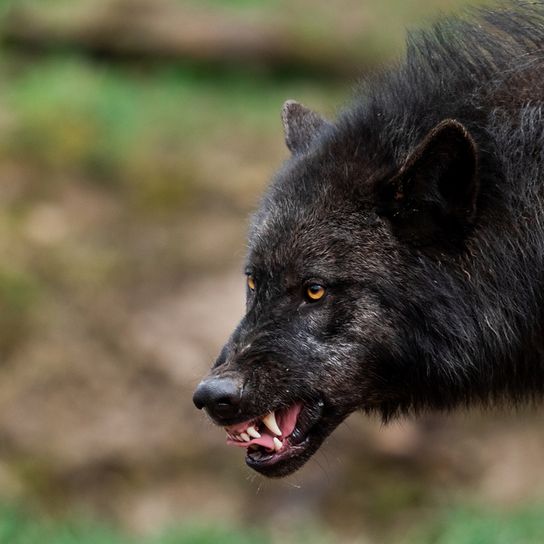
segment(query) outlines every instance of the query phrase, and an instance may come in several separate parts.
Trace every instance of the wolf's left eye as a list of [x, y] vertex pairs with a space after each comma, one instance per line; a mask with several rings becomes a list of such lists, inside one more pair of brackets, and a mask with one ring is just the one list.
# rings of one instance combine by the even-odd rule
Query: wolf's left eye
[[316, 283], [317, 284], [311, 284], [306, 287], [306, 296], [309, 302], [313, 302], [317, 301], [323, 298], [325, 294], [325, 287], [321, 285]]
[[250, 290], [253, 291], [255, 290], [256, 284], [254, 277], [251, 275], [247, 275], [247, 285]]

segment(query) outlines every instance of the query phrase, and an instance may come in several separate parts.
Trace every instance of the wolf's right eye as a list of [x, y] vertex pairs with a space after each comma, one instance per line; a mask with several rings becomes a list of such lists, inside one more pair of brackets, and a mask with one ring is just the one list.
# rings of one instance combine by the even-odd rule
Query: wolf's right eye
[[247, 284], [248, 288], [252, 291], [254, 291], [256, 286], [255, 280], [252, 275], [247, 275]]

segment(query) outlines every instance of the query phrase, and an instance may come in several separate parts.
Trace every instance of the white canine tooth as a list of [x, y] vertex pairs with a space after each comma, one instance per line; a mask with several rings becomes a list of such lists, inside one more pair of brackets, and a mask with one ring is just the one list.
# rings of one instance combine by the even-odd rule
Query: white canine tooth
[[277, 423], [274, 412], [272, 412], [262, 418], [262, 421], [269, 430], [273, 433], [278, 436], [281, 436], [282, 432]]
[[283, 444], [278, 438], [274, 437], [273, 439], [274, 447], [275, 445], [275, 450], [278, 451], [283, 447]]
[[250, 442], [251, 440], [250, 436], [247, 433], [243, 432], [240, 435], [241, 438], [246, 442]]
[[253, 426], [249, 426], [246, 431], [249, 436], [253, 438], [261, 438], [261, 435]]

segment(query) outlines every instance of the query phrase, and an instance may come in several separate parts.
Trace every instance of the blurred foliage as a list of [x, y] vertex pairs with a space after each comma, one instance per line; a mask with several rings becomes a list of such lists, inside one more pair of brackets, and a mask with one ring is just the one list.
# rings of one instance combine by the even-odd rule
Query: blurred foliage
[[12, 508], [0, 510], [0, 542], [8, 544], [267, 544], [272, 541], [266, 535], [251, 529], [242, 531], [220, 527], [197, 525], [165, 531], [154, 537], [145, 538], [130, 537], [117, 530], [95, 523], [76, 521], [65, 522], [46, 520], [30, 516]]
[[492, 511], [488, 509], [462, 507], [443, 516], [441, 520], [432, 522], [409, 542], [415, 544], [539, 544], [543, 541], [544, 529], [544, 507], [540, 505], [532, 505], [505, 512]]
[[[118, 530], [94, 522], [74, 521], [53, 521], [30, 515], [14, 508], [2, 508], [0, 512], [0, 542], [12, 544], [206, 544], [270, 544], [276, 541], [267, 533], [252, 528], [236, 529], [213, 524], [192, 524], [166, 530], [154, 536], [142, 537], [130, 536]], [[523, 506], [509, 511], [494, 511], [489, 509], [460, 507], [440, 515], [431, 522], [411, 531], [412, 535], [381, 542], [395, 544], [541, 544], [544, 531], [544, 506], [540, 504]], [[321, 535], [315, 530], [302, 530], [290, 537], [282, 536], [280, 540], [285, 543], [306, 542], [321, 544], [342, 540]], [[357, 538], [349, 542], [359, 542]]]
[[[54, 60], [28, 66], [13, 77], [7, 77], [0, 98], [9, 114], [1, 139], [0, 151], [6, 157], [22, 157], [55, 174], [65, 171], [78, 173], [111, 189], [123, 189], [130, 204], [150, 209], [179, 208], [191, 192], [198, 191], [197, 165], [193, 163], [192, 154], [219, 138], [239, 139], [258, 130], [271, 130], [277, 122], [279, 105], [288, 93], [310, 97], [312, 86], [306, 81], [275, 82], [267, 78], [256, 78], [240, 73], [213, 74], [195, 69], [160, 70], [153, 75], [98, 66], [79, 58]], [[320, 93], [331, 91], [331, 98], [340, 94], [328, 85]]]

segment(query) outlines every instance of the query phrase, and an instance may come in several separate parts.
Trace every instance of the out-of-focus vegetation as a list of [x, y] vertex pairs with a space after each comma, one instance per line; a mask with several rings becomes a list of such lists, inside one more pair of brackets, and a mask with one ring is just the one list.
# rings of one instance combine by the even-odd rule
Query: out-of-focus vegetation
[[[2, 510], [0, 517], [0, 541], [12, 544], [223, 544], [270, 544], [274, 541], [270, 534], [254, 528], [232, 529], [210, 525], [200, 524], [163, 530], [155, 536], [141, 537], [129, 536], [121, 531], [92, 522], [73, 521], [67, 522], [45, 520], [30, 516], [12, 508]], [[505, 512], [490, 511], [481, 508], [477, 509], [460, 508], [441, 515], [439, 519], [413, 531], [413, 535], [388, 541], [395, 544], [541, 544], [544, 531], [543, 507], [529, 506]], [[295, 534], [280, 541], [290, 543], [311, 541], [316, 544], [327, 544], [335, 541], [333, 536], [323, 536], [314, 531], [300, 530]]]
[[[318, 93], [306, 82], [275, 82], [242, 74], [223, 73], [219, 76], [174, 68], [160, 70], [152, 77], [131, 71], [123, 73], [106, 66], [95, 66], [84, 59], [73, 57], [43, 62], [26, 70], [6, 86], [4, 99], [9, 115], [2, 135], [0, 152], [7, 157], [21, 157], [56, 176], [66, 171], [85, 177], [87, 181], [113, 192], [134, 214], [176, 213], [200, 194], [219, 191], [219, 198], [227, 198], [236, 188], [225, 189], [220, 181], [215, 188], [201, 179], [200, 162], [206, 162], [206, 155], [225, 151], [214, 146], [237, 147], [246, 145], [250, 135], [260, 131], [265, 138], [277, 128], [277, 107], [288, 92], [311, 98]], [[319, 93], [323, 96], [328, 90], [333, 98], [341, 93], [326, 83]], [[58, 183], [74, 183], [69, 179], [54, 180], [49, 193], [59, 190]], [[221, 177], [235, 178], [236, 173], [226, 171]]]
[[13, 509], [5, 509], [0, 515], [0, 542], [13, 544], [165, 544], [267, 544], [272, 541], [266, 535], [253, 529], [237, 530], [203, 525], [167, 530], [154, 537], [141, 538], [131, 537], [117, 530], [95, 523], [77, 521], [65, 522], [46, 520], [31, 517]]
[[530, 506], [507, 512], [490, 511], [483, 508], [470, 509], [462, 508], [442, 516], [440, 521], [431, 523], [412, 540], [413, 544], [540, 544], [544, 531], [544, 519], [542, 506]]
[[[359, 416], [348, 421], [303, 471], [283, 482], [266, 482], [245, 470], [240, 452], [224, 447], [221, 433], [192, 408], [191, 393], [243, 311], [243, 282], [240, 277], [247, 218], [273, 171], [286, 158], [278, 112], [284, 99], [296, 98], [332, 118], [350, 96], [356, 78], [390, 61], [401, 52], [405, 27], [471, 3], [466, 0], [341, 1], [277, 0], [87, 0], [10, 0], [0, 6], [0, 501], [32, 504], [40, 515], [7, 508], [0, 515], [0, 543], [21, 544], [119, 543], [142, 544], [229, 542], [379, 542], [444, 544], [533, 543], [544, 529], [540, 521], [541, 503], [544, 476], [534, 473], [544, 451], [544, 436], [539, 413], [430, 417], [386, 427]], [[259, 25], [275, 39], [282, 32], [317, 56], [349, 53], [348, 71], [316, 73], [316, 62], [305, 72], [303, 54], [296, 69], [258, 56], [222, 59], [221, 51], [202, 62], [179, 55], [162, 58], [115, 55], [110, 49], [132, 28], [129, 22], [106, 34], [103, 51], [80, 32], [113, 9], [119, 20], [137, 21], [136, 45], [143, 48], [160, 27], [175, 41], [176, 30], [196, 24], [202, 34], [225, 25]], [[46, 21], [42, 45], [30, 47], [29, 26], [18, 27], [11, 41], [2, 38], [22, 20]], [[52, 27], [75, 39], [47, 49]], [[485, 509], [463, 507], [464, 502], [487, 505]], [[160, 26], [146, 32], [149, 20]], [[165, 534], [163, 527], [182, 527]], [[20, 19], [21, 9], [33, 18]], [[82, 517], [92, 522], [65, 521]]]

